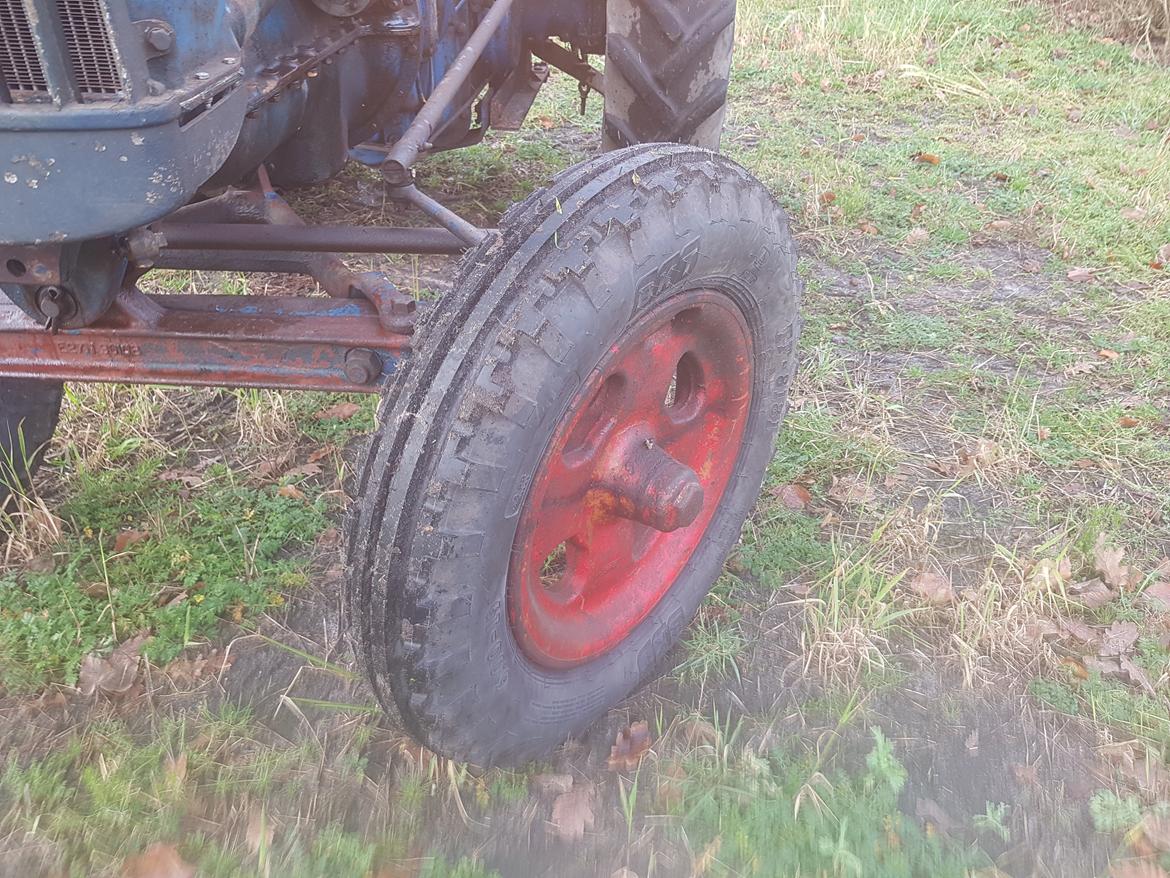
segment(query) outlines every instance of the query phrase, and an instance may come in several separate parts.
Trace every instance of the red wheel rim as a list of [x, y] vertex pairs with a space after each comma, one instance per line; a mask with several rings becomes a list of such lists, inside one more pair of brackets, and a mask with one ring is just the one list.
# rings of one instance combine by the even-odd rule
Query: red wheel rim
[[674, 297], [637, 320], [611, 347], [560, 420], [534, 476], [515, 539], [507, 589], [509, 618], [518, 643], [532, 662], [554, 669], [575, 666], [603, 654], [627, 637], [667, 593], [702, 540], [734, 472], [750, 409], [753, 362], [751, 337], [741, 311], [724, 295], [702, 289]]

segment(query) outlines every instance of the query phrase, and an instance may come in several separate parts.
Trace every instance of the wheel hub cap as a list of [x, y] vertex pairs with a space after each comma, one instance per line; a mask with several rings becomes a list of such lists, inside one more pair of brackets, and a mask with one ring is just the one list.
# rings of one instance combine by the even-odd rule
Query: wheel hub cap
[[750, 408], [753, 355], [750, 335], [741, 312], [724, 294], [695, 290], [656, 307], [627, 328], [599, 363], [558, 424], [534, 476], [515, 539], [508, 583], [508, 615], [518, 643], [532, 661], [550, 668], [570, 667], [597, 657], [623, 640], [667, 594], [698, 546], [734, 473]]

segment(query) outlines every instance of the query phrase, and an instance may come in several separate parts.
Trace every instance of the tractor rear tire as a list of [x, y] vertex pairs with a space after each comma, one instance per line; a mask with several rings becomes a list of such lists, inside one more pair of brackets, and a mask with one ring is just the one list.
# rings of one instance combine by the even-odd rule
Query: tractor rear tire
[[714, 150], [719, 148], [730, 75], [734, 37], [735, 0], [608, 0], [603, 145], [609, 150], [641, 143], [658, 142], [686, 143]]
[[59, 382], [31, 379], [0, 378], [0, 509], [6, 506], [12, 495], [27, 490], [32, 476], [42, 459], [45, 446], [52, 437], [57, 424], [63, 395], [63, 385]]
[[418, 331], [415, 352], [386, 391], [347, 530], [348, 609], [355, 645], [378, 697], [420, 742], [443, 755], [481, 765], [519, 764], [542, 755], [583, 731], [658, 669], [717, 577], [757, 497], [786, 406], [795, 364], [800, 286], [788, 220], [767, 189], [740, 166], [716, 154], [689, 146], [652, 144], [611, 152], [569, 169], [506, 214], [498, 232], [465, 256], [453, 291], [436, 305]]

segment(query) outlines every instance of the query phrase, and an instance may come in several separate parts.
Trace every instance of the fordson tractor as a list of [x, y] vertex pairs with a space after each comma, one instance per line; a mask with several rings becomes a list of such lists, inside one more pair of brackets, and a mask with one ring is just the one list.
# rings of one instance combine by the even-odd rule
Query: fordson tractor
[[[800, 285], [787, 218], [762, 184], [717, 151], [728, 92], [735, 0], [0, 0], [0, 447], [7, 461], [4, 494], [23, 489], [56, 423], [66, 380], [380, 392], [381, 404], [346, 525], [349, 628], [376, 694], [419, 740], [438, 752], [482, 764], [521, 763], [583, 730], [658, 669], [718, 575], [759, 492], [783, 415], [795, 363]], [[416, 163], [520, 125], [553, 67], [605, 101], [599, 149], [482, 229], [416, 185]], [[351, 160], [378, 168], [389, 198], [405, 218], [395, 227], [307, 225], [279, 193], [328, 181]], [[146, 294], [138, 281], [159, 268], [292, 273], [314, 278], [321, 292], [304, 296]], [[342, 254], [449, 254], [458, 259], [452, 291], [423, 309], [383, 273], [350, 269]]]

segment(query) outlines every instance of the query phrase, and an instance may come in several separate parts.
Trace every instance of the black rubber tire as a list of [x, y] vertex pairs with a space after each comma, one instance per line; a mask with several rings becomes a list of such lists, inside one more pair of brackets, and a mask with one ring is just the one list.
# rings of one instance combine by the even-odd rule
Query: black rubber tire
[[719, 148], [727, 97], [734, 38], [735, 0], [607, 0], [607, 33], [603, 143], [608, 150], [640, 143], [659, 142], [687, 143], [715, 150]]
[[42, 460], [45, 445], [52, 437], [57, 425], [63, 394], [63, 385], [58, 382], [40, 380], [4, 378], [0, 380], [0, 509], [7, 504], [13, 492], [27, 490], [33, 474]]
[[[584, 729], [652, 673], [693, 616], [754, 505], [784, 411], [795, 362], [800, 284], [787, 218], [763, 186], [731, 160], [693, 147], [658, 144], [612, 152], [570, 169], [505, 215], [500, 234], [465, 256], [456, 290], [429, 316], [414, 356], [383, 402], [348, 531], [351, 628], [374, 688], [387, 708], [393, 702], [409, 731], [434, 751], [479, 764], [517, 764], [540, 756]], [[613, 338], [644, 309], [697, 286], [722, 291], [738, 303], [753, 333], [757, 354], [752, 406], [737, 469], [703, 543], [663, 600], [619, 646], [585, 665], [558, 672], [539, 668], [520, 653], [507, 619], [505, 585], [520, 510], [552, 429]]]

